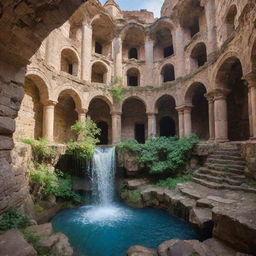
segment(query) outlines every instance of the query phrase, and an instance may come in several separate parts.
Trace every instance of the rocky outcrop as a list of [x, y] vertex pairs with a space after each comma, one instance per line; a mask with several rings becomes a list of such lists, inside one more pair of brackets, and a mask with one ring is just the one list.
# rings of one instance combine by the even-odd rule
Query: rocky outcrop
[[68, 239], [64, 234], [60, 233], [54, 233], [53, 228], [51, 223], [47, 223], [45, 224], [32, 226], [26, 229], [29, 230], [27, 231], [33, 232], [40, 236], [40, 240], [39, 242], [41, 245], [45, 254], [50, 253], [52, 253], [57, 256], [72, 256], [73, 254], [73, 250], [68, 241]]
[[140, 171], [139, 167], [138, 162], [135, 155], [127, 152], [123, 152], [119, 150], [117, 151], [118, 157], [118, 165], [124, 168], [127, 175], [130, 176], [136, 176], [139, 172]]
[[223, 256], [246, 256], [247, 254], [238, 253], [224, 244], [220, 241], [213, 238], [214, 239], [209, 239], [203, 242], [200, 242], [196, 240], [181, 240], [177, 239], [166, 241], [160, 245], [159, 246], [157, 251], [159, 256]]
[[[143, 185], [140, 187], [136, 187], [136, 191], [140, 191], [143, 206], [161, 208], [191, 223], [200, 229], [204, 234], [209, 235], [213, 234], [215, 238], [223, 241], [238, 251], [245, 253], [249, 253], [253, 254], [256, 250], [255, 238], [256, 236], [256, 218], [255, 214], [256, 210], [256, 201], [255, 194], [242, 191], [224, 190], [218, 190], [209, 188], [193, 182], [187, 182], [189, 183], [178, 184], [175, 191], [170, 191], [169, 189], [150, 185]], [[222, 254], [215, 253], [217, 254], [209, 254], [218, 256]]]
[[35, 256], [38, 254], [37, 253], [33, 247], [29, 244], [27, 242], [24, 238], [22, 233], [20, 231], [16, 230], [9, 230], [0, 236], [0, 255], [5, 256]]
[[148, 248], [140, 246], [134, 246], [130, 248], [129, 248], [127, 252], [127, 256], [157, 256], [157, 253], [154, 251]]

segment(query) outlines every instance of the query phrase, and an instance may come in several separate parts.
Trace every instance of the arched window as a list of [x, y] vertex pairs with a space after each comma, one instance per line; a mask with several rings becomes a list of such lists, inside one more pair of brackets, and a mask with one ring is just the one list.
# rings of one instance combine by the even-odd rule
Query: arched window
[[206, 45], [203, 43], [198, 43], [194, 48], [191, 53], [191, 70], [194, 70], [204, 65], [207, 61], [207, 56]]
[[106, 83], [107, 77], [107, 69], [105, 65], [104, 64], [100, 62], [97, 62], [93, 64], [92, 69], [92, 74], [91, 81], [95, 83]]
[[139, 86], [140, 84], [140, 75], [139, 70], [135, 68], [132, 68], [128, 70], [127, 73], [127, 85], [130, 86]]
[[103, 49], [102, 45], [98, 42], [96, 40], [95, 45], [95, 53], [102, 54], [103, 50]]
[[70, 49], [64, 49], [61, 54], [61, 71], [68, 73], [72, 75], [77, 76], [78, 74], [78, 60], [76, 54]]
[[189, 28], [191, 37], [192, 37], [197, 34], [200, 30], [199, 23], [199, 18], [197, 17], [195, 17], [190, 27]]
[[161, 73], [162, 77], [162, 81], [165, 82], [174, 81], [175, 79], [175, 75], [174, 66], [172, 64], [169, 64], [165, 65], [162, 69]]
[[129, 59], [138, 59], [138, 52], [136, 48], [131, 48], [129, 51]]
[[235, 5], [232, 5], [229, 10], [225, 20], [226, 28], [226, 37], [228, 37], [232, 34], [235, 29], [235, 20], [237, 13], [237, 9]]

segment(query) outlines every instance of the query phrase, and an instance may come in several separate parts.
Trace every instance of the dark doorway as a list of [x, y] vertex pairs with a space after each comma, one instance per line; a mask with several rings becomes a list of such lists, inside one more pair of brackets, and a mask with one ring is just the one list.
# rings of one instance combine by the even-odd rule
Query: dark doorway
[[196, 18], [193, 22], [194, 23], [190, 26], [190, 30], [191, 38], [200, 31], [199, 22], [200, 21]]
[[160, 120], [160, 136], [168, 137], [172, 137], [176, 135], [175, 121], [170, 117], [168, 116], [164, 117]]
[[102, 121], [101, 121], [97, 123], [97, 127], [101, 130], [100, 136], [99, 134], [98, 139], [101, 141], [97, 144], [102, 145], [108, 145], [108, 124], [106, 122]]
[[164, 58], [166, 58], [174, 54], [174, 50], [172, 44], [171, 46], [165, 47], [164, 50]]
[[131, 48], [129, 51], [129, 59], [135, 58], [133, 59], [138, 59], [138, 52], [136, 48]]
[[135, 138], [139, 143], [144, 144], [145, 142], [145, 125], [143, 124], [135, 124]]
[[95, 53], [102, 54], [102, 45], [100, 43], [96, 42], [95, 43]]
[[72, 75], [73, 73], [73, 65], [72, 64], [68, 64], [68, 73]]

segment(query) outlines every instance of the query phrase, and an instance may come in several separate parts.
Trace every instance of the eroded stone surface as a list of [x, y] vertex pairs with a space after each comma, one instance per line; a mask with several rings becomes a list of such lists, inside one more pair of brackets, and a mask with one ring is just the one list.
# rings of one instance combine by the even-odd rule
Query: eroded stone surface
[[31, 245], [27, 243], [23, 236], [23, 235], [20, 231], [16, 230], [9, 230], [0, 236], [0, 255], [7, 256], [35, 256], [38, 254], [35, 250]]

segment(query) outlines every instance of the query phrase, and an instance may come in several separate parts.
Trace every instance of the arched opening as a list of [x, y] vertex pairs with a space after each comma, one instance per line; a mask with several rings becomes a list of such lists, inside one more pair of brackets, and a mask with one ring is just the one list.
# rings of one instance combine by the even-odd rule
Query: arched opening
[[226, 31], [226, 38], [228, 38], [235, 30], [235, 20], [237, 13], [237, 9], [236, 5], [232, 5], [229, 10], [225, 19]]
[[25, 80], [23, 87], [24, 91], [24, 97], [21, 104], [20, 109], [18, 113], [18, 117], [16, 119], [16, 130], [14, 134], [15, 139], [27, 138], [38, 139], [42, 137], [43, 115], [43, 109], [42, 100], [47, 100], [48, 94], [47, 87], [43, 80], [39, 77], [35, 75], [28, 75]]
[[134, 98], [129, 98], [124, 101], [122, 108], [122, 140], [131, 139], [135, 139], [140, 143], [145, 143], [145, 139], [147, 138], [147, 120], [146, 109], [145, 105], [141, 100]]
[[136, 48], [131, 48], [129, 51], [129, 59], [138, 59], [138, 52]]
[[106, 83], [107, 79], [107, 70], [106, 66], [102, 63], [101, 62], [97, 62], [93, 64], [92, 69], [91, 81], [95, 83]]
[[63, 91], [59, 96], [57, 105], [55, 106], [54, 121], [54, 141], [58, 143], [66, 143], [72, 139], [76, 138], [75, 134], [71, 131], [71, 127], [78, 119], [78, 115], [76, 111], [76, 107], [75, 102], [69, 91]]
[[178, 129], [178, 114], [176, 109], [176, 105], [175, 101], [173, 97], [168, 95], [165, 95], [158, 99], [158, 100], [156, 104], [156, 110], [157, 114], [156, 118], [157, 124], [157, 135], [159, 136], [172, 137], [177, 135]]
[[203, 43], [198, 43], [194, 48], [191, 53], [191, 71], [192, 71], [204, 65], [207, 61], [207, 54], [206, 45]]
[[103, 47], [102, 46], [99, 42], [95, 42], [95, 53], [102, 54], [103, 52]]
[[191, 106], [192, 106], [191, 117], [192, 129], [192, 133], [196, 134], [201, 140], [208, 140], [209, 138], [209, 121], [208, 106], [208, 102], [205, 96], [206, 92], [207, 92], [205, 87], [203, 84], [199, 83], [193, 83], [189, 88], [186, 93], [185, 99], [186, 105]]
[[97, 126], [100, 130], [101, 131], [98, 137], [99, 141], [98, 145], [107, 145], [109, 144], [108, 135], [108, 125], [107, 123], [103, 121], [99, 121], [98, 123], [97, 121]]
[[166, 64], [162, 69], [161, 74], [163, 83], [164, 82], [174, 81], [175, 79], [175, 75], [174, 66], [171, 64]]
[[78, 59], [75, 53], [70, 49], [64, 49], [61, 53], [61, 71], [68, 73], [72, 75], [77, 76], [78, 74]]
[[92, 120], [96, 123], [98, 128], [100, 128], [101, 131], [99, 136], [98, 137], [99, 141], [100, 140], [99, 144], [102, 145], [108, 145], [112, 140], [112, 120], [110, 112], [111, 112], [109, 105], [108, 105], [104, 99], [98, 98], [96, 97], [90, 102], [89, 107], [88, 116], [90, 116]]
[[170, 28], [170, 24], [167, 22], [163, 21], [158, 23], [155, 27], [153, 27], [150, 33], [151, 38], [154, 42], [154, 60], [158, 60], [172, 56], [174, 53], [173, 40], [172, 33]]
[[127, 73], [127, 85], [130, 86], [139, 86], [140, 84], [140, 75], [139, 70], [135, 68], [132, 68], [128, 70]]
[[230, 57], [222, 64], [218, 72], [217, 77], [217, 85], [221, 88], [231, 90], [227, 97], [228, 126], [228, 136], [229, 140], [234, 141], [247, 140], [250, 136], [249, 120], [248, 105], [248, 88], [245, 82], [242, 77], [243, 77], [242, 65], [239, 59], [235, 57]]
[[200, 32], [200, 24], [204, 13], [204, 9], [201, 7], [200, 0], [187, 0], [185, 4], [182, 6], [180, 6], [179, 16], [180, 18], [180, 22], [181, 26], [184, 28], [186, 34], [191, 38], [195, 36], [196, 34]]
[[79, 24], [71, 24], [70, 27], [69, 34], [69, 38], [73, 40], [79, 41], [82, 40], [82, 35], [81, 26], [83, 25]]
[[175, 122], [171, 117], [167, 116], [165, 117], [163, 117], [160, 121], [160, 136], [167, 137], [174, 137], [176, 135], [176, 131]]
[[142, 29], [142, 28], [136, 25], [132, 26], [130, 26], [127, 30], [123, 32], [123, 48], [122, 46], [123, 52], [123, 57], [127, 59], [133, 59], [131, 58], [143, 60], [145, 57], [144, 49], [145, 41], [145, 33]]
[[106, 15], [102, 15], [99, 17], [94, 19], [92, 23], [92, 31], [93, 49], [95, 53], [101, 54], [105, 56], [111, 56], [112, 46], [112, 42], [114, 35], [114, 27], [112, 22], [110, 18]]

